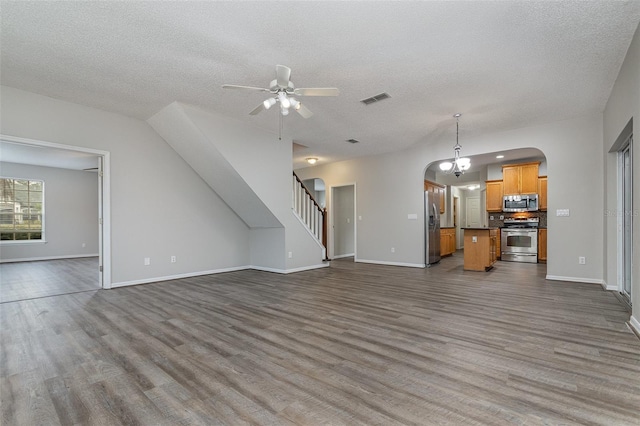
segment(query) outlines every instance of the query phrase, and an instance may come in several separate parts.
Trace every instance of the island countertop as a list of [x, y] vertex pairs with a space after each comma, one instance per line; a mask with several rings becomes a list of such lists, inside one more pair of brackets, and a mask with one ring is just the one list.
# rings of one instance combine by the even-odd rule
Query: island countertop
[[467, 230], [497, 230], [500, 228], [496, 227], [464, 227], [460, 229]]

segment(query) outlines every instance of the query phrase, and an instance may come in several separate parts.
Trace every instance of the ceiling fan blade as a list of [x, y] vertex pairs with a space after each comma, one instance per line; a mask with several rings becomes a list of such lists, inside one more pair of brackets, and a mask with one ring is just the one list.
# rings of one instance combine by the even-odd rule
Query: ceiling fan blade
[[298, 110], [297, 108], [296, 111], [296, 112], [306, 119], [310, 118], [313, 114], [308, 108], [301, 103], [300, 102]]
[[291, 69], [283, 65], [276, 65], [276, 69], [277, 83], [279, 87], [283, 88], [287, 88], [289, 85], [290, 77], [291, 73]]
[[296, 95], [301, 96], [339, 96], [339, 89], [335, 88], [297, 88], [292, 92]]
[[265, 109], [264, 103], [260, 103], [256, 108], [249, 113], [251, 115], [256, 115]]
[[265, 88], [253, 87], [251, 86], [233, 85], [226, 84], [221, 87], [224, 89], [234, 89], [249, 90], [266, 92], [270, 92], [270, 90]]

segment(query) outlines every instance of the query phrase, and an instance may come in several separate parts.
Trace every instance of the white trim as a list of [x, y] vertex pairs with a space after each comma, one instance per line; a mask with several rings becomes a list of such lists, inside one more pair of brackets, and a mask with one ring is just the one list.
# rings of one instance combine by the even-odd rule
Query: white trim
[[354, 257], [355, 255], [355, 253], [349, 253], [351, 254], [346, 254], [333, 256], [332, 260], [333, 259], [337, 259], [349, 257]]
[[108, 151], [62, 144], [7, 135], [0, 133], [0, 139], [10, 142], [18, 143], [36, 146], [56, 148], [70, 151], [94, 154], [103, 158], [102, 177], [103, 182], [102, 201], [102, 218], [103, 222], [102, 231], [103, 242], [101, 263], [103, 267], [102, 280], [101, 287], [106, 289], [111, 288], [111, 225], [110, 202], [110, 152]]
[[111, 284], [111, 288], [123, 287], [144, 284], [166, 281], [178, 279], [188, 278], [205, 275], [211, 275], [221, 273], [232, 272], [249, 269], [251, 268], [248, 266], [240, 266], [236, 267], [232, 267], [213, 270], [179, 274], [168, 276], [150, 278], [114, 283]]
[[630, 318], [629, 322], [630, 326], [634, 329], [637, 334], [640, 335], [640, 322], [632, 315]]
[[328, 224], [328, 239], [331, 240], [327, 242], [327, 250], [330, 247], [329, 253], [331, 258], [340, 258], [333, 256], [335, 250], [335, 216], [334, 189], [344, 187], [353, 186], [353, 209], [354, 213], [353, 218], [354, 244], [354, 257], [357, 252], [357, 240], [358, 242], [357, 234], [358, 222], [357, 199], [357, 187], [356, 182], [346, 182], [348, 183], [337, 184], [329, 187], [330, 191], [326, 191], [327, 203], [330, 208], [330, 212]]
[[[605, 281], [601, 279], [586, 278], [576, 277], [561, 276], [551, 275], [547, 275], [546, 278], [547, 280], [562, 281], [575, 282], [595, 284], [599, 284], [602, 286], [606, 285]], [[618, 288], [614, 288], [615, 291]]]
[[265, 267], [257, 266], [252, 266], [248, 267], [251, 269], [265, 272], [269, 272], [281, 274], [287, 274], [306, 271], [316, 269], [328, 267], [330, 266], [330, 262], [325, 262], [327, 263], [307, 266], [297, 268], [289, 269], [282, 269]]
[[616, 285], [609, 285], [605, 282], [607, 281], [602, 280], [601, 287], [602, 285], [603, 290], [608, 291], [618, 291], [618, 286]]
[[12, 246], [13, 245], [32, 245], [43, 244], [47, 244], [47, 240], [2, 240], [1, 242], [0, 240], [0, 245]]
[[404, 263], [402, 262], [394, 262], [382, 261], [372, 260], [360, 259], [358, 258], [353, 261], [360, 263], [378, 264], [382, 265], [395, 266], [408, 267], [421, 268], [425, 268], [425, 264]]
[[292, 207], [291, 211], [293, 214], [302, 225], [303, 227], [317, 244], [318, 244], [320, 248], [324, 249], [324, 247], [321, 242], [311, 230], [308, 226], [294, 209]]
[[94, 257], [98, 257], [97, 253], [93, 254], [87, 254], [73, 255], [59, 256], [37, 257], [29, 258], [7, 259], [0, 259], [0, 263], [28, 262], [35, 261], [58, 260], [64, 259], [83, 258]]

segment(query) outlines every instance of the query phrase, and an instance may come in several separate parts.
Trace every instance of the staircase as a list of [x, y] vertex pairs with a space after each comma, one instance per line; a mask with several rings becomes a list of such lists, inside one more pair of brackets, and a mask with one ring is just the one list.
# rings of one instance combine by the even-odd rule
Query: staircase
[[327, 255], [327, 220], [328, 220], [326, 208], [322, 208], [302, 182], [294, 171], [292, 183], [293, 185], [292, 209], [302, 223], [306, 226], [309, 231], [323, 248], [324, 258], [325, 261], [330, 260]]

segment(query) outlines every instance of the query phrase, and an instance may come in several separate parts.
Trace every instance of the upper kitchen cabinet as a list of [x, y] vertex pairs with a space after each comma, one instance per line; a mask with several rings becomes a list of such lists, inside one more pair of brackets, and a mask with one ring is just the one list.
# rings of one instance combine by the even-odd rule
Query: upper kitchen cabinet
[[539, 162], [531, 163], [505, 165], [502, 167], [503, 175], [503, 195], [534, 194], [538, 192], [538, 186]]
[[503, 180], [494, 180], [492, 181], [486, 181], [486, 211], [491, 212], [502, 212], [503, 192]]
[[424, 182], [424, 190], [428, 192], [432, 192], [439, 195], [439, 199], [440, 207], [439, 205], [440, 215], [445, 213], [445, 198], [446, 187], [442, 185], [426, 180]]
[[538, 187], [537, 192], [538, 196], [539, 210], [547, 211], [547, 177], [543, 176], [538, 178]]

